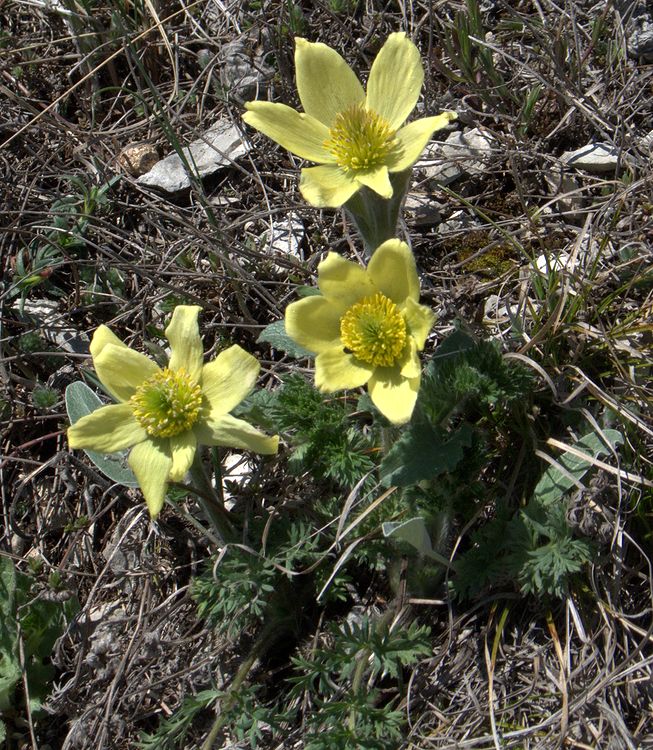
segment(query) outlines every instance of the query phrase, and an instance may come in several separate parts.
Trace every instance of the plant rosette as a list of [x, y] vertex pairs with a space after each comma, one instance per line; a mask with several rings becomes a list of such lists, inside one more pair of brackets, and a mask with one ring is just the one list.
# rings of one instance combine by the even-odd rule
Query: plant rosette
[[421, 368], [419, 356], [435, 318], [431, 309], [419, 303], [420, 287], [413, 255], [407, 244], [397, 239], [391, 239], [378, 246], [366, 269], [332, 252], [318, 265], [318, 281], [319, 295], [310, 296], [288, 305], [285, 315], [285, 325], [288, 336], [309, 351], [315, 353], [315, 384], [320, 391], [329, 392], [366, 386], [374, 404], [385, 417], [394, 424], [403, 424], [411, 418], [421, 381]]
[[278, 448], [278, 437], [267, 436], [246, 422], [229, 414], [253, 389], [260, 369], [258, 360], [236, 344], [224, 350], [211, 362], [203, 365], [203, 346], [199, 335], [198, 315], [201, 308], [197, 306], [177, 306], [165, 333], [171, 349], [168, 367], [161, 368], [153, 360], [129, 348], [104, 325], [97, 328], [91, 342], [90, 349], [96, 374], [106, 389], [119, 403], [105, 406], [80, 419], [68, 429], [69, 447], [109, 453], [131, 448], [128, 461], [142, 491], [151, 516], [155, 518], [163, 507], [168, 482], [182, 480], [191, 467], [198, 445], [221, 446], [250, 450], [262, 454], [275, 454]]
[[390, 35], [372, 64], [366, 92], [356, 75], [339, 53], [322, 43], [311, 43], [302, 38], [296, 38], [295, 60], [297, 89], [304, 112], [300, 113], [285, 104], [261, 101], [248, 102], [243, 118], [246, 123], [263, 133], [297, 156], [320, 164], [301, 171], [300, 190], [304, 198], [315, 207], [340, 207], [365, 185], [385, 200], [394, 194], [389, 174], [402, 172], [412, 167], [432, 135], [457, 117], [451, 111], [404, 124], [418, 102], [424, 76], [419, 50], [401, 31]]

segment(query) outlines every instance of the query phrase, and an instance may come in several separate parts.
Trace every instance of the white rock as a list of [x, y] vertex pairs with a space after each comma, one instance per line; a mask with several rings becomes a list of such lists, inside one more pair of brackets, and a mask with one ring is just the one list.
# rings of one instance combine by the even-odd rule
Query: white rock
[[600, 144], [590, 144], [574, 151], [563, 153], [560, 158], [563, 163], [576, 168], [582, 169], [594, 174], [600, 174], [614, 172], [617, 167], [619, 160], [619, 151], [615, 148], [607, 144], [598, 143]]
[[639, 138], [639, 147], [644, 150], [650, 152], [648, 153], [653, 153], [653, 129], [643, 136]]
[[[223, 479], [234, 484], [237, 487], [241, 487], [251, 475], [252, 471], [252, 464], [247, 455], [238, 452], [234, 452], [229, 454], [224, 458], [222, 469], [223, 475]], [[230, 510], [233, 506], [234, 496], [225, 485], [223, 490], [225, 501], [230, 502]]]
[[613, 258], [617, 253], [615, 246], [610, 242], [599, 241], [585, 231], [581, 237], [574, 239], [559, 251], [541, 255], [536, 259], [535, 265], [541, 273], [564, 270], [570, 272], [580, 268], [586, 268], [596, 263]]
[[[520, 319], [524, 311], [524, 306], [519, 304], [509, 304], [497, 294], [490, 294], [484, 302], [484, 321], [486, 324], [497, 325], [513, 322]], [[530, 301], [529, 307], [539, 310], [540, 305], [534, 301]]]
[[35, 300], [27, 299], [22, 302], [18, 299], [12, 307], [22, 315], [27, 315], [39, 323], [42, 332], [47, 340], [51, 342], [64, 351], [80, 354], [88, 354], [90, 341], [88, 336], [83, 332], [78, 331], [72, 323], [59, 312], [59, 303], [55, 300]]
[[[292, 213], [280, 221], [274, 221], [266, 232], [261, 235], [260, 249], [266, 256], [302, 260], [301, 246], [305, 233], [303, 224], [296, 214]], [[287, 266], [274, 263], [275, 269], [281, 272], [287, 271]]]
[[429, 145], [416, 165], [425, 172], [427, 177], [442, 185], [446, 185], [456, 180], [464, 174], [476, 175], [484, 172], [491, 157], [496, 148], [496, 142], [485, 132], [478, 128], [462, 132], [458, 131], [450, 134], [444, 142], [434, 142]]
[[[182, 149], [190, 167], [198, 178], [210, 176], [221, 169], [229, 166], [249, 150], [249, 146], [244, 142], [238, 129], [229, 120], [220, 120], [214, 125], [200, 138]], [[189, 189], [191, 184], [186, 168], [179, 155], [175, 152], [158, 162], [150, 171], [138, 178], [139, 184], [158, 189], [171, 194], [178, 193]]]
[[559, 271], [565, 269], [569, 271], [576, 267], [578, 260], [577, 258], [572, 262], [570, 255], [565, 252], [557, 253], [545, 253], [538, 256], [535, 261], [535, 265], [540, 273], [545, 274], [555, 271]]

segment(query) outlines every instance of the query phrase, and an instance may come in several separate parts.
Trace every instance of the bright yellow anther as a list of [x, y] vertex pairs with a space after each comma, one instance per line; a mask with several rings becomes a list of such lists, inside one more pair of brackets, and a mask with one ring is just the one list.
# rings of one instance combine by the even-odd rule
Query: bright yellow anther
[[394, 302], [380, 292], [376, 294], [365, 298], [351, 307], [340, 320], [341, 340], [346, 350], [351, 351], [355, 357], [366, 363], [376, 366], [393, 366], [406, 348], [407, 333], [405, 319]]
[[390, 154], [399, 147], [394, 131], [385, 119], [373, 111], [366, 108], [364, 104], [355, 104], [336, 116], [333, 126], [329, 130], [329, 139], [325, 141], [324, 145], [336, 159], [338, 165], [346, 172], [356, 172], [372, 170], [384, 164]]
[[142, 383], [130, 399], [135, 417], [150, 436], [162, 438], [175, 436], [190, 429], [199, 416], [202, 398], [200, 385], [193, 381], [183, 367], [175, 371], [165, 368]]

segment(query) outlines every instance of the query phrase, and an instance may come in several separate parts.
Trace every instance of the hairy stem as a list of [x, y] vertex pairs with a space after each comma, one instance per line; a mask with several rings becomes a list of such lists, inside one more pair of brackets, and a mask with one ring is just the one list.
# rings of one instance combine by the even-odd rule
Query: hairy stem
[[263, 629], [253, 646], [249, 654], [240, 666], [221, 703], [220, 712], [201, 747], [201, 750], [212, 750], [218, 735], [229, 719], [228, 714], [229, 710], [234, 704], [239, 690], [245, 681], [256, 661], [271, 649], [274, 644], [288, 632], [289, 628], [284, 626], [282, 620], [273, 618]]
[[201, 453], [197, 450], [190, 471], [192, 480], [192, 488], [203, 510], [221, 542], [225, 543], [236, 539], [236, 531], [223, 504], [222, 497], [217, 494], [205, 472], [202, 462]]
[[368, 258], [372, 256], [377, 247], [387, 240], [395, 237], [400, 210], [412, 172], [412, 168], [403, 172], [391, 174], [390, 178], [393, 188], [393, 196], [389, 199], [384, 199], [366, 187], [361, 188], [345, 205], [346, 213], [358, 230], [363, 240], [364, 247]]

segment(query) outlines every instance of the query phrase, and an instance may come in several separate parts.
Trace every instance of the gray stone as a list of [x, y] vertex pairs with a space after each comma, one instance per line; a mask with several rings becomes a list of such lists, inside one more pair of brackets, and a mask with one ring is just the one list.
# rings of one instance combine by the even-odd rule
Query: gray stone
[[628, 36], [627, 43], [628, 55], [642, 64], [650, 64], [653, 60], [653, 21], [649, 16], [641, 19]]
[[567, 220], [574, 221], [582, 220], [584, 215], [582, 211], [585, 203], [584, 195], [581, 189], [581, 182], [578, 177], [567, 174], [559, 167], [557, 169], [555, 168], [543, 170], [543, 175], [552, 195], [558, 197], [554, 204], [558, 212], [564, 215]]
[[[220, 120], [201, 137], [182, 149], [190, 169], [200, 178], [205, 178], [230, 165], [247, 152], [250, 148], [244, 141], [238, 129], [229, 120]], [[150, 171], [138, 178], [137, 182], [141, 185], [157, 189], [170, 194], [176, 194], [190, 189], [191, 182], [186, 167], [176, 151], [158, 162]]]
[[440, 224], [437, 229], [438, 234], [444, 237], [467, 230], [472, 230], [481, 228], [481, 224], [477, 223], [467, 214], [461, 210], [453, 213], [447, 221]]
[[595, 174], [603, 174], [615, 171], [619, 163], [619, 151], [608, 144], [599, 143], [595, 144], [590, 144], [574, 151], [562, 153], [561, 160], [565, 164]]
[[426, 226], [438, 224], [442, 221], [442, 214], [443, 204], [436, 201], [423, 193], [409, 192], [405, 201], [404, 208], [408, 221], [416, 226]]
[[444, 142], [431, 142], [416, 166], [424, 171], [427, 178], [441, 185], [450, 184], [465, 174], [476, 175], [484, 172], [492, 155], [496, 148], [496, 142], [486, 133], [477, 127], [463, 132], [457, 131], [450, 134]]
[[266, 65], [262, 55], [257, 53], [250, 53], [248, 45], [239, 39], [223, 45], [221, 50], [223, 62], [220, 68], [220, 75], [221, 83], [228, 95], [240, 103], [256, 98], [262, 84], [272, 77], [273, 71], [270, 67]]
[[625, 33], [627, 53], [630, 58], [636, 60], [642, 64], [653, 63], [653, 20], [650, 3], [645, 0], [615, 0], [615, 7], [621, 17]]

